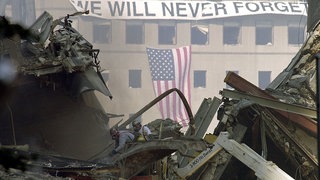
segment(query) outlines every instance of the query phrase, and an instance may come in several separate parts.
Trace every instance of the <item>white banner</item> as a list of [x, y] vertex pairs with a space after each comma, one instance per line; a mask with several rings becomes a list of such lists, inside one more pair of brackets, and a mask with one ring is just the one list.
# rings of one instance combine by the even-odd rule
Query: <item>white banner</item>
[[196, 20], [239, 16], [265, 14], [299, 15], [307, 16], [307, 2], [299, 2], [277, 1], [279, 2], [271, 1], [221, 1], [217, 2], [207, 1], [178, 1], [134, 0], [69, 0], [72, 5], [79, 11], [90, 10], [90, 15], [106, 19], [165, 19], [188, 20]]

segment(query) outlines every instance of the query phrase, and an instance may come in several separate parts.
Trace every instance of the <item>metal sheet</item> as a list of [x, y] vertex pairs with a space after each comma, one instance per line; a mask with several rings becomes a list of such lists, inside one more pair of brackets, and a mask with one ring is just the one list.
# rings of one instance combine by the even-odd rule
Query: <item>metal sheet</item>
[[74, 78], [73, 76], [72, 87], [71, 91], [73, 95], [73, 96], [77, 97], [82, 93], [86, 91], [93, 90], [97, 90], [105, 95], [110, 97], [111, 99], [112, 97], [112, 96], [108, 88], [103, 81], [95, 71], [94, 69], [91, 69], [84, 72], [79, 73], [75, 73]]

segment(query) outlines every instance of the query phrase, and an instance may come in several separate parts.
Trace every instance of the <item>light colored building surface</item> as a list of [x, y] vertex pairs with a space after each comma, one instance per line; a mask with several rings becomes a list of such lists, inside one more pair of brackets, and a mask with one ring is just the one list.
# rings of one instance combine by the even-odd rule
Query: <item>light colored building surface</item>
[[[125, 120], [132, 114], [138, 111], [155, 98], [146, 51], [146, 47], [165, 48], [176, 48], [182, 46], [191, 45], [192, 52], [191, 77], [191, 106], [193, 114], [195, 114], [204, 98], [210, 98], [216, 96], [220, 98], [219, 91], [228, 86], [223, 81], [228, 71], [235, 71], [241, 76], [256, 85], [264, 89], [289, 63], [300, 47], [304, 40], [304, 33], [306, 22], [306, 16], [296, 15], [268, 15], [241, 16], [203, 20], [108, 20], [90, 17], [73, 17], [73, 26], [81, 32], [86, 39], [93, 44], [95, 49], [100, 49], [99, 59], [104, 70], [104, 76], [112, 94], [113, 99], [103, 103], [108, 111], [113, 114], [124, 114], [123, 120]], [[35, 17], [40, 16], [43, 11], [47, 11], [55, 18], [63, 17], [68, 14], [72, 14], [75, 10], [68, 0], [35, 0]], [[161, 117], [156, 105], [141, 117], [144, 123]], [[12, 16], [14, 8], [7, 6], [6, 15]], [[210, 127], [212, 132], [217, 120]]]

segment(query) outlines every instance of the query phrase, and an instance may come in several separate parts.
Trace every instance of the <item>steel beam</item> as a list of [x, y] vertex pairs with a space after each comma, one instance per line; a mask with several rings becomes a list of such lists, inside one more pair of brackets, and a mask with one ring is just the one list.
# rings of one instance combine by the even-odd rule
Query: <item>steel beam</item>
[[263, 106], [281, 110], [293, 113], [298, 114], [312, 118], [317, 118], [317, 111], [313, 109], [308, 108], [296, 105], [294, 105], [267, 98], [261, 97], [256, 96], [245, 93], [239, 92], [226, 89], [224, 89], [219, 93], [224, 97], [240, 100], [244, 99], [256, 104]]

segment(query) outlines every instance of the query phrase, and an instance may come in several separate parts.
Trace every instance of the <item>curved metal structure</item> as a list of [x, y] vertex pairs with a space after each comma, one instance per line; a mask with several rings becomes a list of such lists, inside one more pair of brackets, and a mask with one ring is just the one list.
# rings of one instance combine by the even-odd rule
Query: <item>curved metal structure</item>
[[189, 117], [189, 126], [191, 129], [191, 135], [194, 135], [195, 133], [195, 123], [193, 115], [190, 107], [184, 95], [180, 90], [176, 88], [173, 88], [165, 92], [159, 96], [149, 103], [136, 113], [130, 117], [127, 121], [120, 125], [119, 128], [124, 128], [141, 115], [149, 109], [158, 102], [164, 98], [171, 93], [175, 92], [178, 93], [178, 94], [182, 101], [185, 107]]

